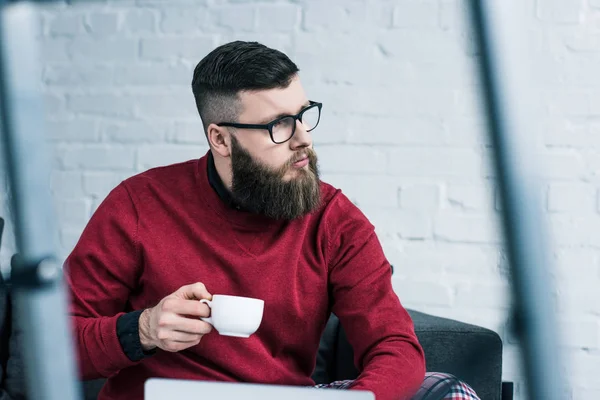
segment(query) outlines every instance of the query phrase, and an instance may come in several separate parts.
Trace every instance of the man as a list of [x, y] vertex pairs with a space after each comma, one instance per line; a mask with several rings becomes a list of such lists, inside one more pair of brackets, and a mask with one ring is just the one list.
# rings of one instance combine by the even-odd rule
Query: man
[[[108, 196], [93, 215], [65, 266], [82, 378], [108, 377], [99, 399], [142, 399], [144, 380], [154, 376], [190, 379], [314, 386], [311, 379], [320, 337], [331, 311], [341, 320], [362, 373], [355, 381], [330, 385], [373, 391], [378, 400], [409, 398], [421, 387], [425, 374], [424, 356], [414, 332], [411, 319], [391, 287], [391, 269], [370, 222], [340, 191], [320, 181], [312, 135], [319, 122], [322, 104], [308, 99], [300, 82], [297, 66], [284, 54], [254, 42], [233, 42], [215, 49], [196, 66], [191, 87], [211, 150], [200, 159], [150, 170], [121, 182]], [[200, 318], [211, 312], [199, 299], [211, 299], [212, 294], [226, 294], [264, 299], [264, 317], [258, 331], [248, 339], [221, 336]]]

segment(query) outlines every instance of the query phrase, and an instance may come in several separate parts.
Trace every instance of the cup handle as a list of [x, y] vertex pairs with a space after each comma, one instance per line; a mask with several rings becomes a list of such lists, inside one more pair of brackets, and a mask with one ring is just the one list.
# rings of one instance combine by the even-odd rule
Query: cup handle
[[[211, 310], [212, 308], [212, 302], [209, 300], [205, 299], [201, 299], [200, 302], [206, 304]], [[213, 325], [212, 317], [200, 317], [200, 319], [212, 325]]]

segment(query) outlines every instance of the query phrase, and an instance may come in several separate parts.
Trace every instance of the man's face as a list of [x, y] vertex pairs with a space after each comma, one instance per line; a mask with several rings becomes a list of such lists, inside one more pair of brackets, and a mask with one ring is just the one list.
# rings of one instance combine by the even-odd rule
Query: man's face
[[[316, 209], [320, 203], [319, 173], [316, 154], [312, 148], [312, 138], [302, 123], [297, 122], [294, 135], [289, 141], [279, 144], [273, 142], [267, 130], [236, 129], [231, 138], [232, 195], [236, 202], [248, 211], [263, 214], [275, 219], [285, 219], [289, 220], [303, 216]], [[294, 115], [307, 106], [308, 102], [298, 78], [295, 78], [287, 88], [252, 92], [245, 92], [240, 94], [243, 110], [238, 119], [239, 123], [260, 124], [267, 123], [285, 114]]]

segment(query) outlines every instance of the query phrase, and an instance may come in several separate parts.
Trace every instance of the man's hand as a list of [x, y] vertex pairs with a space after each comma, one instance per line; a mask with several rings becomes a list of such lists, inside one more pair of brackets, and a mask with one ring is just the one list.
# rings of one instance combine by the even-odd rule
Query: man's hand
[[198, 344], [203, 336], [213, 330], [211, 325], [198, 318], [210, 316], [210, 310], [207, 305], [198, 301], [202, 299], [212, 300], [212, 296], [201, 282], [189, 285], [183, 286], [175, 292], [161, 300], [155, 307], [144, 310], [140, 316], [139, 323], [139, 332], [142, 348], [147, 351], [157, 347], [170, 352], [177, 352]]

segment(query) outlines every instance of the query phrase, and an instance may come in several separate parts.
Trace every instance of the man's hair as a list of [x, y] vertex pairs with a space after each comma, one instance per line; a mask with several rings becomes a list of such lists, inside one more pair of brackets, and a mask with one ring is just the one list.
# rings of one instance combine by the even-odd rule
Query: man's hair
[[194, 71], [192, 83], [192, 89], [198, 111], [202, 120], [205, 132], [211, 123], [228, 122], [236, 122], [241, 110], [238, 93], [242, 91], [263, 90], [287, 87], [299, 70], [295, 63], [290, 60], [288, 56], [281, 52], [256, 42], [235, 41], [220, 46], [213, 50], [198, 63]]

